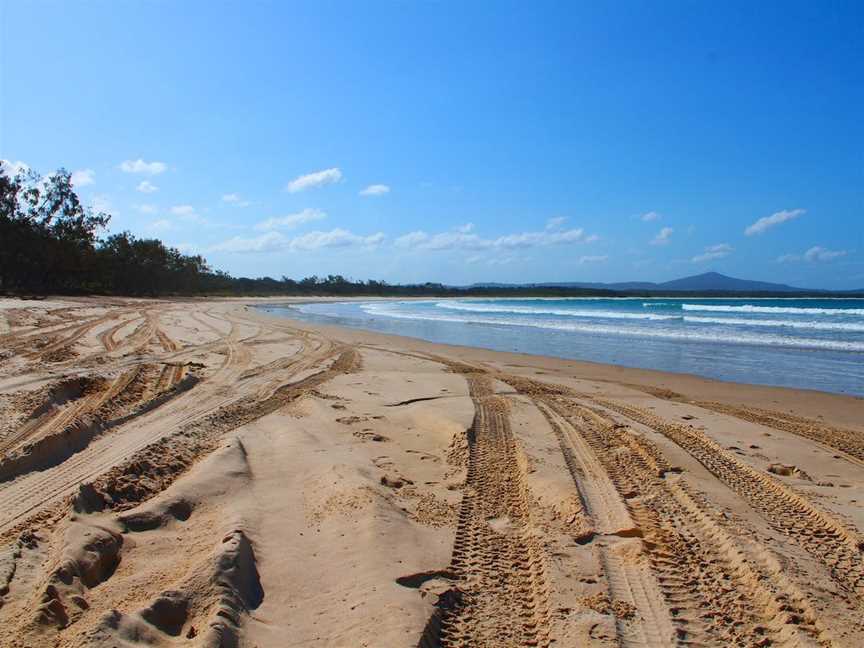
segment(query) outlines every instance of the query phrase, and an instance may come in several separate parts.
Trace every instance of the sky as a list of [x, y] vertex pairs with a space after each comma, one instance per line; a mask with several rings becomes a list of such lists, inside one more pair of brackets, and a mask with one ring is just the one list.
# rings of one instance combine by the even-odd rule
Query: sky
[[244, 276], [298, 277], [333, 274], [398, 282], [662, 281], [711, 270], [745, 278], [838, 289], [864, 288], [864, 4], [857, 2], [376, 2], [0, 1], [0, 156], [8, 170], [22, 164], [44, 174], [66, 167], [86, 204], [111, 213], [110, 231], [127, 230], [205, 256], [213, 267]]

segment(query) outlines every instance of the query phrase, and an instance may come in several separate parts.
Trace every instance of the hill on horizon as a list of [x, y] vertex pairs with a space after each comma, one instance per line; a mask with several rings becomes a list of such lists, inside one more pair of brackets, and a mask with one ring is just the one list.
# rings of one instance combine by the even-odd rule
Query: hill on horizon
[[732, 292], [811, 293], [815, 292], [834, 293], [855, 293], [864, 291], [832, 291], [820, 289], [807, 289], [779, 283], [749, 280], [732, 277], [715, 272], [707, 272], [659, 283], [653, 282], [622, 282], [612, 283], [590, 282], [550, 282], [526, 284], [486, 283], [472, 284], [472, 287], [552, 287], [598, 289], [621, 291], [659, 291], [692, 292], [696, 291], [715, 292]]

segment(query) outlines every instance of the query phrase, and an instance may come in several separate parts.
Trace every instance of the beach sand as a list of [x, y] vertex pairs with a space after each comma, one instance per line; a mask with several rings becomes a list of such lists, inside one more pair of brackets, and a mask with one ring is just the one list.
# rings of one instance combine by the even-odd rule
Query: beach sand
[[269, 316], [249, 306], [257, 300], [165, 301], [55, 298], [43, 301], [0, 300], [0, 642], [4, 646], [731, 646], [862, 646], [864, 634], [864, 400], [840, 395], [719, 382], [690, 376], [443, 345], [369, 332], [315, 325]]

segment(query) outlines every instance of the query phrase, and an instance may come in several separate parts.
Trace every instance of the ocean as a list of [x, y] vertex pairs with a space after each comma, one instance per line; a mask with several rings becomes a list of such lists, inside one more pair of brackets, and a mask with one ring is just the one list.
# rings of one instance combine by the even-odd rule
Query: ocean
[[803, 388], [864, 396], [864, 299], [678, 299], [510, 298], [506, 299], [443, 299], [322, 303], [264, 307], [269, 312], [303, 320], [349, 326], [424, 339], [430, 341], [693, 374], [730, 381]]

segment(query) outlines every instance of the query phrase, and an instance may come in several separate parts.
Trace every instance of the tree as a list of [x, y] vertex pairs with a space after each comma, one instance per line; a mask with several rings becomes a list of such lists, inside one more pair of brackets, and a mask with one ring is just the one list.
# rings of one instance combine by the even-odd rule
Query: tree
[[83, 207], [71, 183], [71, 174], [63, 168], [45, 178], [30, 170], [21, 171], [14, 177], [7, 176], [5, 169], [0, 170], [0, 284], [5, 289], [19, 289], [40, 291], [69, 289], [82, 286], [93, 267], [97, 232], [108, 224], [110, 216]]

